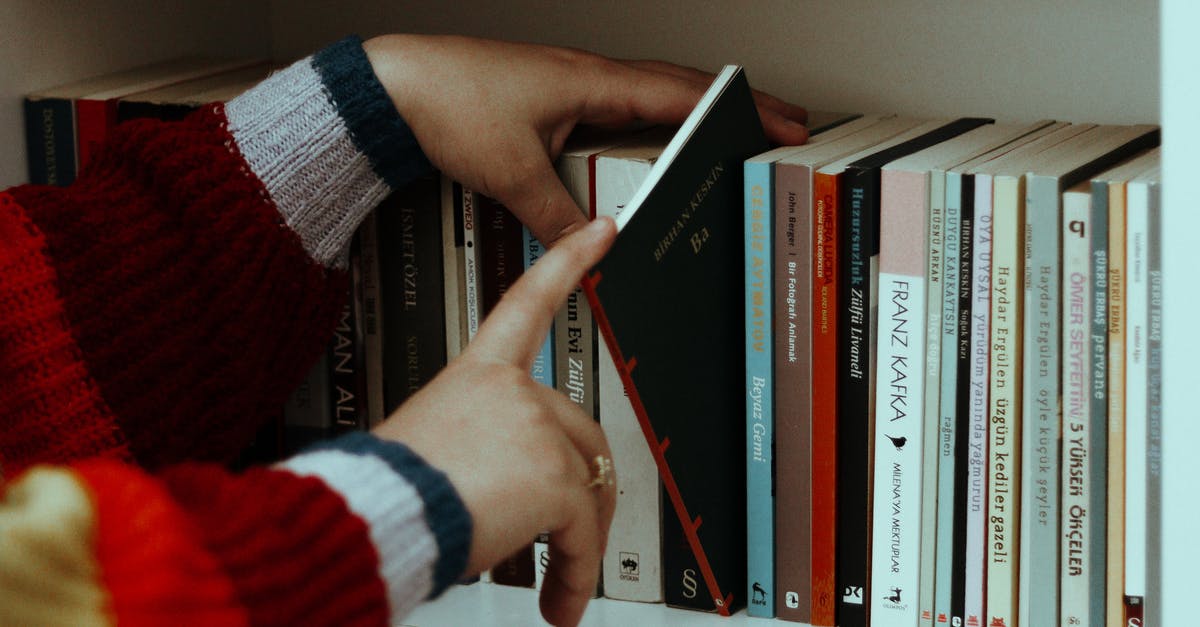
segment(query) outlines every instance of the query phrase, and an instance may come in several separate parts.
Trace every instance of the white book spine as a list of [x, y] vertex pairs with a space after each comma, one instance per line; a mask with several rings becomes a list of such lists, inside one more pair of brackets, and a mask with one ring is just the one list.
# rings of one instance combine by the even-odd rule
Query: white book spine
[[992, 176], [975, 174], [975, 228], [973, 233], [971, 355], [970, 384], [970, 431], [969, 435], [967, 499], [967, 530], [964, 606], [964, 626], [969, 627], [982, 627], [984, 618], [986, 530], [986, 501], [988, 438], [990, 315], [992, 216]]
[[1090, 350], [1091, 322], [1089, 314], [1091, 299], [1091, 263], [1089, 237], [1090, 192], [1069, 191], [1063, 194], [1062, 217], [1062, 320], [1061, 363], [1063, 430], [1061, 477], [1061, 501], [1060, 626], [1067, 627], [1088, 625], [1091, 529], [1089, 473], [1093, 460], [1089, 459], [1091, 370]]
[[921, 541], [920, 523], [923, 416], [924, 314], [925, 285], [922, 276], [895, 274], [881, 271], [879, 275], [878, 348], [876, 370], [874, 492], [872, 533], [871, 620], [890, 625], [918, 625], [918, 614], [915, 593], [919, 588]]
[[[600, 422], [613, 454], [614, 466], [620, 469], [621, 475], [615, 510], [603, 559], [604, 595], [610, 598], [630, 601], [659, 602], [663, 601], [660, 487], [657, 468], [634, 410], [606, 342], [598, 342]], [[599, 157], [595, 166], [596, 216], [616, 217], [650, 172], [650, 161], [620, 161]]]
[[1147, 413], [1149, 293], [1149, 263], [1148, 252], [1150, 187], [1146, 182], [1135, 180], [1127, 183], [1127, 237], [1126, 260], [1127, 267], [1126, 404], [1126, 488], [1125, 531], [1126, 535], [1125, 596], [1142, 601], [1146, 592], [1146, 551]]
[[870, 609], [872, 623], [916, 627], [919, 622], [919, 598], [922, 549], [922, 517], [926, 300], [925, 269], [927, 261], [928, 173], [890, 171], [885, 168], [880, 177], [880, 246], [877, 300], [877, 345], [875, 356], [874, 458]]
[[477, 242], [477, 214], [475, 200], [475, 193], [464, 186], [461, 193], [461, 206], [464, 238], [463, 259], [465, 282], [465, 309], [467, 336], [468, 344], [476, 336], [481, 320], [481, 290], [478, 264], [479, 256]]
[[987, 623], [989, 627], [1012, 627], [1016, 625], [1018, 589], [1017, 584], [1021, 486], [1020, 481], [1021, 388], [1022, 284], [1022, 251], [1024, 186], [1021, 177], [993, 178], [993, 244], [992, 249], [990, 391], [989, 410], [987, 575]]

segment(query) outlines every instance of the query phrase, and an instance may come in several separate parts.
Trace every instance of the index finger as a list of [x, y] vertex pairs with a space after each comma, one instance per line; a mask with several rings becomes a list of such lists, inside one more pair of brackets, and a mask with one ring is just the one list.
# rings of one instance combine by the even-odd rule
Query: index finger
[[467, 348], [466, 353], [490, 361], [502, 361], [526, 368], [531, 366], [558, 309], [576, 287], [585, 272], [599, 261], [610, 246], [616, 234], [615, 224], [610, 218], [602, 217], [564, 238], [552, 248], [511, 287], [480, 327], [479, 332]]

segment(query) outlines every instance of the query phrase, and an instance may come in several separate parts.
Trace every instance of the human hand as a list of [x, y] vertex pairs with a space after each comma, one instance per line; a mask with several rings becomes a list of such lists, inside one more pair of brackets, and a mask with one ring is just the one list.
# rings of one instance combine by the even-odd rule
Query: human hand
[[[578, 123], [617, 128], [638, 121], [676, 125], [685, 119], [711, 82], [713, 75], [668, 63], [652, 61], [617, 61], [574, 49], [450, 36], [390, 35], [367, 40], [363, 47], [381, 81], [434, 166], [452, 178], [499, 201], [511, 211], [548, 247], [587, 221], [561, 183], [552, 166], [570, 132]], [[806, 110], [761, 93], [755, 95], [767, 135], [779, 144], [801, 144], [807, 139]]]
[[588, 487], [596, 472], [592, 462], [599, 454], [611, 460], [611, 453], [599, 425], [562, 394], [534, 381], [529, 371], [555, 314], [585, 271], [599, 261], [615, 238], [615, 224], [604, 217], [563, 240], [518, 280], [496, 306], [465, 351], [373, 432], [381, 437], [400, 441], [448, 476], [473, 518], [473, 531], [466, 575], [478, 574], [525, 546], [541, 531], [550, 530], [550, 560], [539, 601], [544, 617], [554, 625], [576, 625], [596, 587], [599, 567], [615, 505], [614, 486]]

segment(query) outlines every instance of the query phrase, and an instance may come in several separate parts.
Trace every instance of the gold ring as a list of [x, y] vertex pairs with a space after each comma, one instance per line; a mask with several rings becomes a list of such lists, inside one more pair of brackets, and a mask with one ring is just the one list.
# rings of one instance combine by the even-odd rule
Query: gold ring
[[610, 486], [614, 484], [613, 469], [612, 460], [602, 455], [597, 455], [593, 461], [596, 468], [596, 473], [594, 477], [587, 486], [588, 488]]

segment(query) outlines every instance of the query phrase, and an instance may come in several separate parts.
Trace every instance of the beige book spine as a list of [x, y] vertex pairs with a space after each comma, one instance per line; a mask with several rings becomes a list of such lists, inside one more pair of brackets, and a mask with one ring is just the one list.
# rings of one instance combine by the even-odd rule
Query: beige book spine
[[1123, 514], [1125, 510], [1125, 294], [1126, 269], [1125, 182], [1109, 183], [1109, 317], [1108, 386], [1109, 431], [1108, 450], [1108, 518], [1106, 608], [1106, 626], [1111, 627], [1125, 627], [1124, 602], [1125, 521]]

